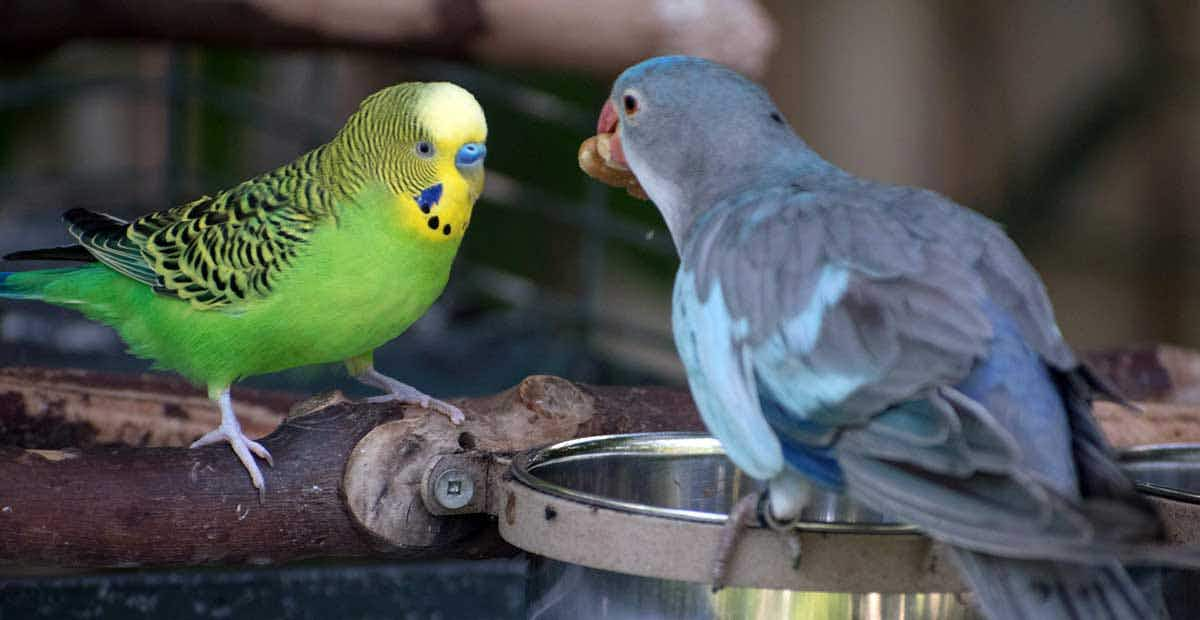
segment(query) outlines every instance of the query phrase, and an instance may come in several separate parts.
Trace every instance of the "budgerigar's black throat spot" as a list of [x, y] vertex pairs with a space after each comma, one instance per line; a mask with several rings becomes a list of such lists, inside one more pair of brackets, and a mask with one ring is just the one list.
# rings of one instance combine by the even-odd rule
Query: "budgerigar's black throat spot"
[[779, 124], [785, 124], [785, 121], [782, 116], [779, 112], [771, 112], [770, 117], [772, 120]]
[[442, 231], [444, 235], [449, 236], [451, 232], [451, 224], [447, 223], [443, 227]]
[[438, 216], [434, 215], [427, 222], [430, 229], [437, 230], [440, 225]]

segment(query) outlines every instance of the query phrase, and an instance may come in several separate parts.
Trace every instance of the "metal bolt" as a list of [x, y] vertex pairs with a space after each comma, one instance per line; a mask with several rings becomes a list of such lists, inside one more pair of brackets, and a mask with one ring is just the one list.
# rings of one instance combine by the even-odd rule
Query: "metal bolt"
[[444, 508], [452, 510], [464, 507], [472, 500], [474, 493], [474, 483], [470, 476], [461, 470], [449, 469], [439, 474], [436, 480], [434, 488], [436, 501]]

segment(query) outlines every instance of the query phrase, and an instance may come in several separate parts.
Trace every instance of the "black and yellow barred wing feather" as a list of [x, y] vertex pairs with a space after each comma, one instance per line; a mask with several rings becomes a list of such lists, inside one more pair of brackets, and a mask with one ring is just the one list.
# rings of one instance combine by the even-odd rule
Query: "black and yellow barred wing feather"
[[62, 215], [68, 226], [68, 232], [78, 240], [83, 248], [96, 259], [113, 269], [135, 280], [154, 286], [158, 277], [151, 268], [141, 257], [137, 246], [124, 235], [129, 224], [124, 220], [105, 214], [92, 212], [85, 209], [73, 209]]
[[303, 160], [229, 189], [175, 208], [149, 214], [129, 223], [107, 215], [76, 209], [65, 214], [70, 233], [99, 261], [131, 278], [204, 309], [225, 307], [268, 294], [276, 277], [289, 266], [316, 226], [333, 215], [333, 197], [306, 173]]

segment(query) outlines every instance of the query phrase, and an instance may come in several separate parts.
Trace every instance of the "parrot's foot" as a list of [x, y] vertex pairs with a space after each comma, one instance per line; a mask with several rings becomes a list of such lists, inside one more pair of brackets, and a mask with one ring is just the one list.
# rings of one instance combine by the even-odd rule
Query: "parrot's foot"
[[[794, 528], [800, 520], [800, 511], [807, 493], [798, 497], [793, 495], [784, 504], [777, 506], [780, 502], [771, 500], [770, 490], [757, 493], [752, 493], [742, 497], [732, 509], [722, 530], [712, 568], [712, 591], [715, 593], [726, 586], [734, 555], [738, 545], [747, 529], [755, 522], [784, 536], [788, 546], [792, 560], [793, 569], [798, 570], [802, 556], [799, 534]], [[787, 518], [780, 519], [774, 514], [777, 509], [782, 510]], [[797, 499], [802, 500], [797, 504], [793, 501]]]
[[759, 507], [763, 497], [763, 493], [752, 493], [740, 498], [727, 517], [726, 523], [722, 530], [711, 572], [712, 584], [712, 592], [717, 592], [726, 586], [729, 572], [734, 554], [741, 539], [747, 528], [757, 520]]
[[380, 373], [372, 367], [355, 377], [362, 383], [387, 391], [385, 395], [368, 398], [367, 402], [394, 402], [421, 407], [447, 416], [452, 424], [461, 425], [465, 419], [465, 415], [458, 407], [431, 397], [413, 387]]
[[223, 442], [228, 442], [235, 454], [250, 475], [252, 484], [259, 492], [261, 499], [265, 491], [264, 478], [253, 456], [264, 459], [273, 468], [273, 458], [267, 449], [259, 443], [245, 436], [233, 412], [228, 390], [221, 394], [219, 401], [222, 413], [222, 421], [219, 427], [209, 432], [191, 444], [190, 448], [197, 448]]

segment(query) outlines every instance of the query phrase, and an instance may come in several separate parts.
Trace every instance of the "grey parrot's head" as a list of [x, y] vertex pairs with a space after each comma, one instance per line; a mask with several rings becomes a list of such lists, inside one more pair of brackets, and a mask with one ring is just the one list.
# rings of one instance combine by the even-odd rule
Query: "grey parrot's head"
[[809, 157], [821, 162], [796, 135], [763, 88], [733, 70], [707, 60], [680, 55], [649, 59], [626, 70], [615, 82], [598, 122], [598, 134], [611, 134], [611, 163], [627, 166], [666, 219], [677, 244], [696, 214], [735, 192], [753, 189], [756, 184], [774, 183], [795, 172]]

